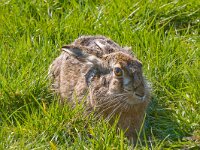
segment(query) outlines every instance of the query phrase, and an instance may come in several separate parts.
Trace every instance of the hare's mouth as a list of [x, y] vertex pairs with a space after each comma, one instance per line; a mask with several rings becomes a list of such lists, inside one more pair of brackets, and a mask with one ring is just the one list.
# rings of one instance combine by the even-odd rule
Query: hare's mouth
[[144, 100], [146, 96], [147, 95], [141, 95], [137, 93], [134, 92], [134, 96], [138, 98], [139, 100], [144, 101]]
[[144, 101], [146, 97], [145, 93], [144, 95], [137, 94], [139, 93], [133, 92], [135, 93], [128, 94], [128, 96], [127, 103], [132, 104], [130, 105], [135, 104], [136, 104], [144, 102]]

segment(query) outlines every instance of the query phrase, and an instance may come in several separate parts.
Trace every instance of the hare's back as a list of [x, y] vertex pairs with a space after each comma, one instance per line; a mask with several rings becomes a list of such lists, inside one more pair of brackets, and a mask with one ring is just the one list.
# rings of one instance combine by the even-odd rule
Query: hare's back
[[52, 83], [52, 88], [53, 90], [61, 95], [61, 98], [67, 98], [70, 100], [72, 96], [74, 89], [78, 82], [84, 83], [84, 77], [81, 73], [87, 70], [87, 66], [82, 63], [77, 59], [76, 59], [69, 54], [65, 52], [62, 52], [60, 56], [56, 58], [50, 66], [49, 71], [49, 76], [51, 77], [53, 84]]
[[87, 48], [92, 49], [96, 51], [100, 51], [98, 52], [104, 55], [105, 54], [109, 54], [115, 52], [124, 51], [124, 49], [122, 48], [116, 43], [110, 39], [107, 38], [103, 36], [82, 36], [80, 37], [73, 42], [72, 44], [76, 46], [82, 46]]

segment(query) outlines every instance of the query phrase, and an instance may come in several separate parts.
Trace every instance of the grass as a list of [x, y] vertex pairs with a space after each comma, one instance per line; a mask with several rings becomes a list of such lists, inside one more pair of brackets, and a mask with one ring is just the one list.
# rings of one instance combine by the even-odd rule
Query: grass
[[124, 46], [131, 46], [135, 54], [143, 63], [144, 68], [144, 73], [151, 83], [153, 88], [152, 93], [152, 101], [147, 112], [144, 128], [145, 130], [141, 134], [141, 138], [134, 149], [197, 149], [200, 147], [200, 88], [200, 21], [200, 2], [196, 0], [190, 0], [186, 1], [176, 0], [172, 1], [166, 0], [142, 0], [134, 1], [128, 0], [124, 1], [118, 0], [113, 0], [109, 1], [103, 0], [73, 0], [69, 1], [65, 0], [44, 1], [34, 0], [30, 1], [22, 0], [0, 0], [0, 7], [0, 122], [0, 149], [103, 149], [133, 149], [132, 146], [121, 131], [116, 132], [115, 126], [110, 126], [103, 120], [95, 120], [92, 114], [88, 116], [84, 115], [84, 109], [81, 104], [73, 109], [69, 106], [60, 107], [57, 103], [58, 97], [54, 96], [49, 89], [49, 82], [47, 78], [48, 66], [60, 53], [59, 49], [64, 44], [69, 43], [81, 35], [104, 35], [110, 38]]

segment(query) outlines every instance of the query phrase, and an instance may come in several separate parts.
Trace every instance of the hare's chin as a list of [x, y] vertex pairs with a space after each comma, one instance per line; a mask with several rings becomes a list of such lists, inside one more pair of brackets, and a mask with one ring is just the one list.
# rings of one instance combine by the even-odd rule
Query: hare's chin
[[132, 105], [135, 104], [141, 103], [145, 101], [145, 99], [146, 95], [142, 96], [138, 96], [138, 95], [134, 93], [135, 94], [133, 94], [127, 99], [127, 103]]

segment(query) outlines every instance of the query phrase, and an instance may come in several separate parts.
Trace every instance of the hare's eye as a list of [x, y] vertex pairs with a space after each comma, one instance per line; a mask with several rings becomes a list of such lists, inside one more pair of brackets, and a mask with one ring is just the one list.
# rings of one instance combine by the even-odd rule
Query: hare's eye
[[115, 75], [118, 76], [122, 76], [123, 74], [123, 72], [121, 68], [117, 67], [115, 67], [114, 70]]

